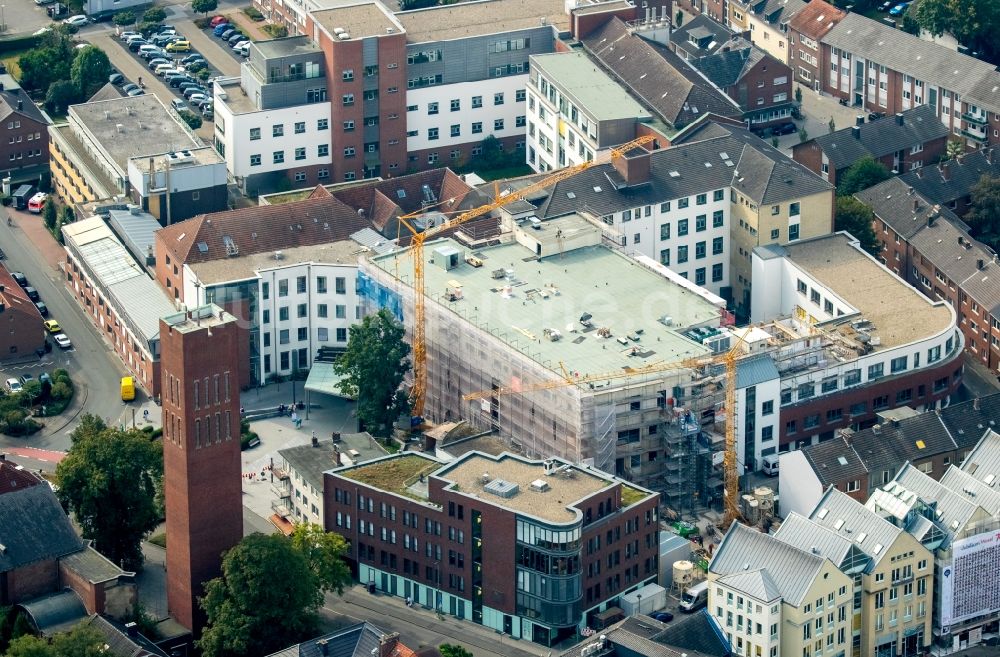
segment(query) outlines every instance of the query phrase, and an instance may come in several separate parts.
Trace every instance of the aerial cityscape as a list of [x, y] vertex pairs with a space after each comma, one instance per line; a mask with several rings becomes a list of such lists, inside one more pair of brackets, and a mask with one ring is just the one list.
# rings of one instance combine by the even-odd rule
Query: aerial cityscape
[[0, 241], [0, 499], [0, 657], [990, 657], [1000, 655], [1000, 47], [1000, 14], [989, 0], [6, 0], [0, 13]]

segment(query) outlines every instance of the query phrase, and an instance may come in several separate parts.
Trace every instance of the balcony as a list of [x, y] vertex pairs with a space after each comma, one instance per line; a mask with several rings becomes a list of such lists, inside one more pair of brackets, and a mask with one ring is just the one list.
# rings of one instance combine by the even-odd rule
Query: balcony
[[285, 518], [289, 518], [292, 514], [292, 509], [286, 497], [279, 500], [272, 501], [271, 506], [273, 512], [279, 516]]
[[965, 136], [973, 140], [981, 143], [985, 143], [987, 141], [987, 137], [985, 133], [981, 133], [977, 131], [973, 131], [968, 129], [962, 129], [961, 133]]
[[988, 125], [988, 121], [985, 115], [974, 114], [972, 113], [966, 112], [961, 115], [962, 119], [968, 122], [977, 124], [982, 125]]

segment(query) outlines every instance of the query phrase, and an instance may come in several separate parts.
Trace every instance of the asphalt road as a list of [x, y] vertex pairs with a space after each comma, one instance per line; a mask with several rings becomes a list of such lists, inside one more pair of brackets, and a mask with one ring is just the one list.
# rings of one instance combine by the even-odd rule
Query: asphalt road
[[[50, 310], [50, 318], [58, 320], [65, 333], [72, 339], [72, 350], [62, 351], [56, 347], [41, 360], [0, 369], [4, 378], [31, 372], [37, 377], [41, 372], [61, 367], [67, 369], [74, 382], [79, 399], [84, 402], [84, 411], [117, 421], [126, 408], [119, 396], [119, 381], [126, 371], [115, 354], [110, 351], [63, 284], [61, 273], [52, 269], [17, 225], [8, 228], [5, 221], [0, 221], [0, 244], [7, 256], [5, 263], [9, 270], [23, 272]], [[15, 439], [0, 435], [0, 447], [20, 447], [27, 446], [50, 450], [66, 451], [70, 444], [69, 433], [75, 425], [66, 415], [46, 420], [48, 427], [59, 427], [59, 431], [48, 435], [46, 430], [26, 439]], [[39, 216], [16, 212], [15, 222], [41, 221]]]

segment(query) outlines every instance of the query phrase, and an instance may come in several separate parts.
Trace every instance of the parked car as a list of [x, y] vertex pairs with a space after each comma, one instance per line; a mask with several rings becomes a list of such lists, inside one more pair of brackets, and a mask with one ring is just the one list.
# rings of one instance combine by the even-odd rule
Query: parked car
[[199, 53], [192, 53], [181, 58], [180, 61], [183, 64], [188, 64], [192, 62], [200, 60], [204, 61], [205, 60], [204, 56]]
[[121, 41], [127, 42], [129, 38], [134, 37], [139, 37], [143, 36], [138, 32], [132, 31], [125, 31], [118, 35]]
[[34, 0], [35, 4], [41, 6], [51, 4], [57, 0]]
[[116, 85], [121, 85], [126, 81], [124, 77], [121, 73], [112, 73], [108, 79], [109, 83]]
[[77, 27], [82, 27], [87, 25], [91, 23], [91, 19], [84, 15], [75, 15], [63, 20], [64, 24], [71, 25]]
[[40, 301], [34, 304], [42, 317], [48, 317], [49, 311], [45, 303]]
[[135, 89], [141, 89], [138, 85], [134, 83], [130, 83], [123, 85], [121, 89], [124, 93], [128, 94], [130, 92]]
[[63, 333], [59, 333], [52, 338], [61, 349], [69, 349], [72, 347], [72, 343], [69, 337]]
[[214, 28], [221, 24], [228, 23], [228, 19], [224, 16], [218, 15], [212, 18], [210, 22], [210, 26]]
[[134, 53], [138, 53], [141, 47], [145, 45], [151, 45], [144, 39], [140, 38], [128, 41], [128, 49]]
[[166, 75], [169, 72], [179, 72], [172, 61], [167, 63], [159, 64], [152, 69], [156, 74], [162, 77]]
[[156, 46], [164, 47], [175, 41], [182, 40], [183, 37], [176, 35], [171, 35], [157, 35], [152, 37], [152, 41]]
[[221, 36], [226, 30], [233, 29], [233, 25], [227, 22], [223, 22], [213, 28], [213, 36]]
[[191, 48], [190, 42], [184, 39], [173, 41], [167, 44], [166, 49], [169, 52], [189, 52]]
[[798, 131], [797, 127], [792, 121], [788, 121], [779, 124], [772, 127], [771, 132], [772, 136], [779, 136], [793, 134]]
[[171, 100], [170, 104], [173, 110], [180, 112], [187, 109], [187, 104], [183, 99], [175, 98]]
[[192, 81], [190, 82], [184, 81], [186, 82], [181, 82], [178, 86], [179, 92], [183, 94], [187, 89], [194, 88], [199, 88], [203, 86], [200, 83]]
[[23, 288], [28, 286], [28, 280], [24, 274], [20, 272], [15, 271], [10, 273], [10, 275], [15, 282], [21, 287]]
[[656, 611], [647, 615], [656, 620], [664, 623], [669, 622], [673, 620], [673, 614], [669, 612], [663, 611]]
[[200, 110], [205, 106], [212, 104], [212, 98], [210, 97], [200, 98], [196, 96], [190, 100], [190, 104]]
[[885, 117], [887, 113], [881, 112], [871, 112], [868, 116], [869, 122], [877, 120]]
[[8, 378], [5, 382], [5, 387], [11, 394], [15, 394], [21, 391], [23, 387], [18, 378]]
[[170, 87], [175, 88], [180, 88], [180, 85], [186, 82], [194, 83], [194, 81], [191, 77], [184, 73], [168, 78], [167, 81]]
[[892, 16], [899, 16], [905, 13], [911, 2], [903, 2], [896, 5], [889, 10], [889, 14]]
[[232, 35], [226, 41], [231, 47], [240, 42], [248, 40], [246, 36], [239, 32], [237, 32]]
[[156, 57], [149, 60], [148, 67], [152, 70], [158, 66], [162, 64], [172, 64], [172, 61], [170, 59], [162, 57]]
[[57, 333], [62, 332], [59, 323], [54, 319], [52, 320], [48, 320], [44, 322], [44, 326], [47, 331], [51, 333]]
[[218, 36], [224, 40], [228, 40], [233, 34], [237, 32], [235, 28], [230, 27], [215, 36]]
[[250, 41], [245, 41], [236, 45], [233, 49], [236, 53], [242, 56], [247, 57], [249, 53]]
[[204, 107], [203, 107], [201, 112], [204, 119], [209, 121], [214, 120], [214, 113], [213, 106], [210, 104]]
[[24, 290], [29, 299], [34, 302], [40, 300], [40, 296], [37, 290], [30, 286], [26, 286]]
[[191, 72], [197, 72], [204, 69], [207, 69], [208, 65], [205, 60], [196, 60], [185, 65], [185, 70]]
[[203, 99], [210, 100], [210, 97], [204, 92], [198, 92], [191, 94], [188, 98], [191, 103], [197, 102], [199, 100]]
[[135, 88], [128, 92], [127, 93], [128, 96], [133, 97], [140, 96], [145, 94], [144, 90], [141, 88]]
[[208, 93], [207, 89], [201, 86], [196, 86], [194, 87], [190, 87], [183, 92], [184, 97], [189, 99], [189, 101], [194, 94], [201, 94], [207, 97]]

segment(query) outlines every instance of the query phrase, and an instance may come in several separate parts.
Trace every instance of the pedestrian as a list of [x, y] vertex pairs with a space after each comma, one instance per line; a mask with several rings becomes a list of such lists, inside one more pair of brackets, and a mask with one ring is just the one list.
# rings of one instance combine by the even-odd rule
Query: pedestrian
[[149, 422], [149, 410], [144, 408], [143, 413], [143, 418], [145, 422]]
[[311, 436], [312, 441], [315, 443], [317, 439], [315, 430], [313, 430]]

